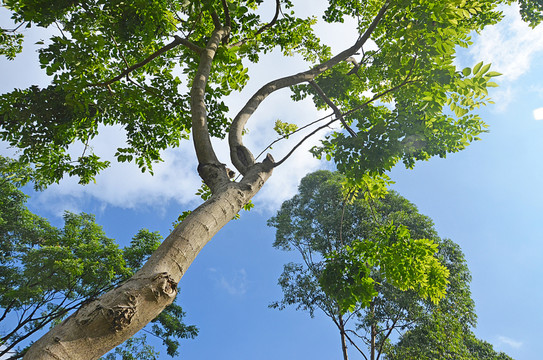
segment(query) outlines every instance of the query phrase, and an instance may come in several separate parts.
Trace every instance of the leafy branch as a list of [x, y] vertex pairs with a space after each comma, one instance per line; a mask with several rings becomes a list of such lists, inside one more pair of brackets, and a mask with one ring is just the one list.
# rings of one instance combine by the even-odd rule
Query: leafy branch
[[200, 55], [203, 51], [203, 49], [186, 39], [180, 37], [174, 34], [174, 40], [168, 44], [158, 50], [142, 61], [129, 67], [113, 78], [104, 82], [97, 83], [91, 84], [87, 84], [87, 86], [96, 86], [103, 87], [108, 86], [118, 81], [132, 72], [144, 66], [156, 58], [170, 50], [182, 44], [196, 53]]

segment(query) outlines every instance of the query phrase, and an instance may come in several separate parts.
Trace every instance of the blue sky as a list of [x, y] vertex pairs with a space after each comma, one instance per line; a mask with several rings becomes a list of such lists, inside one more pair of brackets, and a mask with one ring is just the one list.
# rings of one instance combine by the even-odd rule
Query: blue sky
[[[480, 60], [493, 63], [493, 69], [505, 74], [497, 80], [501, 87], [490, 93], [497, 104], [480, 110], [480, 114], [490, 126], [490, 132], [463, 152], [417, 164], [414, 170], [394, 169], [391, 174], [396, 183], [393, 188], [418, 206], [420, 211], [433, 219], [440, 236], [452, 239], [462, 247], [473, 275], [471, 287], [478, 314], [477, 335], [518, 360], [539, 360], [543, 351], [540, 325], [543, 320], [543, 211], [543, 109], [543, 27], [532, 30], [520, 22], [515, 9], [508, 9], [506, 20], [476, 36], [474, 46], [460, 54], [458, 63], [461, 67], [472, 66]], [[299, 151], [285, 166], [278, 169], [255, 200], [256, 209], [229, 224], [205, 247], [180, 283], [179, 302], [187, 312], [187, 321], [200, 327], [200, 336], [182, 343], [181, 359], [259, 359], [297, 358], [330, 359], [340, 357], [339, 337], [332, 323], [320, 316], [312, 319], [305, 313], [290, 309], [283, 311], [268, 309], [267, 305], [282, 296], [276, 282], [284, 263], [295, 260], [293, 255], [273, 249], [274, 231], [266, 226], [266, 220], [273, 215], [282, 201], [292, 196], [301, 177], [309, 172], [329, 165], [314, 160], [304, 151]], [[29, 205], [33, 211], [60, 225], [62, 210], [93, 212], [108, 235], [123, 245], [141, 228], [159, 231], [166, 236], [173, 220], [184, 210], [193, 208], [199, 200], [193, 195], [200, 183], [195, 171], [196, 161], [189, 142], [183, 148], [165, 153], [166, 162], [158, 166], [154, 177], [141, 173], [134, 165], [115, 165], [98, 177], [97, 184], [81, 187], [73, 179], [68, 179], [31, 198]], [[276, 119], [291, 122], [313, 120], [323, 113], [314, 112], [310, 103], [292, 104], [288, 103], [288, 93], [273, 95], [255, 115], [255, 122], [250, 124], [249, 143], [254, 149], [262, 149], [270, 138], [269, 124]], [[36, 54], [31, 47], [12, 63], [0, 58], [0, 92], [47, 81], [37, 65]], [[231, 109], [238, 109], [249, 94], [269, 79], [305, 69], [297, 59], [280, 60], [273, 54], [251, 69], [252, 83], [245, 91], [230, 98]], [[105, 129], [93, 145], [98, 152], [110, 157], [124, 137], [118, 129]], [[339, 50], [353, 40], [342, 28], [321, 28], [323, 38], [334, 41], [334, 49]], [[306, 0], [311, 6], [302, 7], [302, 11], [319, 12], [318, 5]], [[40, 36], [29, 32], [29, 43], [35, 42]], [[217, 143], [220, 155], [226, 151], [225, 144]], [[0, 27], [6, 20], [6, 12], [0, 12]], [[9, 154], [10, 150], [1, 145], [0, 154]], [[274, 149], [280, 152], [289, 146], [280, 144]]]

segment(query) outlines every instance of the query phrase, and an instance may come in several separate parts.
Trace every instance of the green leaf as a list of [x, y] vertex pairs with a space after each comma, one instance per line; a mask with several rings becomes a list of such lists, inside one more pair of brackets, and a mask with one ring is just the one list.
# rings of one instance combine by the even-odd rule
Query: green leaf
[[483, 62], [480, 62], [476, 64], [473, 68], [473, 74], [478, 74], [483, 64]]
[[490, 71], [492, 72], [489, 72], [485, 75], [488, 77], [492, 77], [501, 76], [502, 74], [498, 72], [494, 71]]
[[482, 75], [486, 73], [490, 68], [491, 64], [486, 64], [488, 65], [484, 65], [477, 74], [478, 75]]

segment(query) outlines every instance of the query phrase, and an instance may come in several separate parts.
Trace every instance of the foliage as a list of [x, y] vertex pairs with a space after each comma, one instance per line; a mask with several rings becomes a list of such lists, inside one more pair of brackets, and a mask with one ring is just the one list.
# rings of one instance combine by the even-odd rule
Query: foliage
[[19, 33], [15, 33], [14, 31], [10, 31], [0, 28], [0, 56], [5, 56], [9, 60], [13, 60], [17, 54], [22, 51], [23, 35]]
[[[341, 334], [353, 347], [364, 353], [356, 340], [360, 336], [370, 352], [391, 359], [440, 359], [449, 353], [453, 359], [476, 359], [475, 345], [484, 343], [474, 337], [471, 330], [477, 321], [469, 287], [471, 277], [460, 248], [450, 240], [438, 238], [431, 220], [418, 212], [415, 206], [394, 192], [389, 192], [381, 198], [363, 197], [370, 192], [370, 187], [359, 187], [358, 197], [346, 197], [344, 177], [337, 173], [319, 171], [302, 178], [297, 195], [283, 203], [277, 214], [269, 220], [269, 225], [276, 228], [275, 247], [287, 251], [295, 250], [301, 255], [302, 263], [287, 263], [278, 281], [283, 293], [283, 300], [271, 304], [273, 308], [283, 309], [288, 306], [296, 306], [297, 310], [308, 311], [312, 317], [319, 309], [334, 322]], [[439, 302], [423, 290], [429, 284], [422, 274], [429, 274], [423, 270], [425, 266], [443, 268], [437, 271], [440, 275], [448, 274], [447, 281], [431, 288], [439, 289], [446, 284], [446, 293], [438, 294]], [[394, 344], [390, 336], [395, 330], [400, 338]], [[495, 354], [491, 347], [488, 354]]]
[[277, 133], [277, 134], [286, 138], [288, 138], [290, 134], [294, 133], [298, 128], [299, 127], [295, 124], [291, 124], [284, 122], [280, 120], [276, 120], [275, 122], [274, 129]]
[[437, 252], [438, 244], [428, 239], [412, 239], [408, 228], [401, 225], [397, 227], [393, 223], [380, 227], [373, 238], [352, 241], [351, 245], [346, 245], [343, 249], [335, 250], [328, 254], [320, 280], [321, 285], [328, 296], [334, 297], [338, 303], [341, 312], [353, 311], [359, 306], [368, 307], [373, 299], [377, 295], [372, 274], [377, 272], [386, 281], [400, 290], [415, 290], [422, 298], [428, 298], [436, 304], [445, 295], [449, 272], [439, 261], [435, 256]]
[[474, 334], [457, 318], [448, 314], [435, 311], [430, 318], [426, 319], [403, 335], [398, 343], [390, 348], [386, 355], [386, 359], [394, 360], [407, 359], [438, 360], [438, 359], [493, 360], [512, 360], [512, 358], [502, 352], [496, 352], [491, 344], [485, 341], [476, 338]]
[[[32, 170], [19, 168], [17, 173], [6, 172], [14, 162], [2, 156], [0, 163], [1, 173], [0, 182], [0, 322], [5, 330], [0, 339], [3, 345], [0, 354], [7, 354], [42, 329], [59, 322], [68, 314], [85, 302], [96, 297], [127, 279], [142, 266], [146, 259], [160, 245], [162, 237], [157, 233], [142, 229], [132, 239], [129, 246], [122, 249], [111, 239], [106, 237], [101, 227], [95, 223], [93, 215], [83, 213], [77, 214], [65, 212], [63, 229], [53, 227], [47, 220], [32, 213], [24, 206], [27, 198], [16, 185], [29, 176]], [[162, 338], [170, 356], [177, 355], [178, 339], [196, 337], [197, 329], [193, 326], [187, 326], [182, 321], [184, 314], [179, 305], [173, 304], [153, 321], [152, 333]], [[20, 357], [20, 349], [13, 356]]]
[[[37, 186], [59, 181], [65, 175], [76, 176], [86, 184], [111, 163], [97, 156], [90, 145], [102, 126], [120, 125], [126, 132], [126, 144], [119, 144], [115, 157], [119, 162], [133, 161], [144, 171], [152, 171], [153, 163], [161, 160], [161, 151], [179, 145], [191, 132], [190, 87], [199, 63], [199, 51], [205, 48], [221, 21], [229, 25], [229, 33], [217, 50], [206, 87], [207, 126], [212, 137], [224, 138], [231, 123], [223, 98], [232, 92], [243, 89], [249, 78], [245, 60], [257, 62], [261, 55], [277, 48], [286, 56], [298, 54], [311, 64], [331, 59], [330, 49], [313, 34], [316, 18], [296, 18], [293, 1], [277, 1], [276, 14], [271, 22], [264, 21], [258, 10], [263, 1], [181, 1], [157, 0], [136, 2], [89, 0], [79, 2], [28, 0], [4, 0], [16, 23], [45, 27], [54, 24], [61, 30], [39, 49], [41, 67], [52, 77], [51, 85], [44, 88], [17, 89], [0, 97], [0, 138], [22, 151], [18, 162], [35, 165]], [[416, 161], [461, 150], [487, 128], [473, 110], [489, 101], [487, 90], [495, 73], [489, 72], [487, 64], [478, 71], [458, 71], [453, 63], [456, 46], [469, 46], [471, 33], [500, 20], [496, 5], [509, 1], [476, 1], [450, 0], [438, 3], [429, 0], [356, 3], [332, 0], [324, 16], [326, 22], [343, 22], [345, 17], [356, 17], [361, 36], [384, 7], [386, 11], [370, 36], [378, 50], [361, 49], [363, 54], [353, 77], [347, 62], [341, 62], [316, 78], [316, 82], [345, 115], [346, 121], [357, 129], [355, 138], [337, 131], [313, 151], [315, 156], [333, 159], [339, 170], [354, 178], [368, 171], [383, 172], [401, 160], [411, 168]], [[540, 17], [540, 1], [521, 0], [522, 13], [530, 22]], [[327, 106], [308, 84], [294, 87], [294, 100], [312, 95], [318, 108]], [[9, 48], [20, 40], [20, 35], [3, 32], [0, 45]], [[274, 127], [286, 138], [295, 128], [282, 122]], [[68, 149], [77, 142], [84, 149], [76, 158]]]
[[534, 27], [541, 23], [543, 19], [543, 0], [520, 0], [519, 3], [521, 7], [520, 12], [523, 19], [529, 23], [531, 27]]

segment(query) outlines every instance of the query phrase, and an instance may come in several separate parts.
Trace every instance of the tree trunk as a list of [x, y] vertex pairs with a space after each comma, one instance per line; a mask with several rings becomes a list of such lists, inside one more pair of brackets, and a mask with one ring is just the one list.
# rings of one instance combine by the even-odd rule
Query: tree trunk
[[216, 190], [211, 198], [195, 210], [168, 236], [143, 267], [128, 281], [100, 297], [85, 304], [77, 311], [50, 331], [30, 347], [24, 358], [33, 360], [96, 359], [123, 342], [132, 336], [160, 314], [165, 307], [172, 303], [177, 293], [177, 284], [199, 252], [214, 235], [237, 214], [240, 209], [257, 193], [272, 173], [272, 163], [268, 160], [253, 166], [240, 183], [228, 182]]
[[371, 341], [370, 358], [371, 360], [375, 360], [376, 346], [376, 335], [375, 312], [375, 306], [372, 300], [370, 307], [371, 314], [372, 318], [371, 331]]
[[343, 357], [344, 360], [348, 360], [348, 355], [346, 339], [345, 332], [345, 326], [342, 315], [339, 315], [340, 334], [341, 338], [341, 345], [342, 349]]

